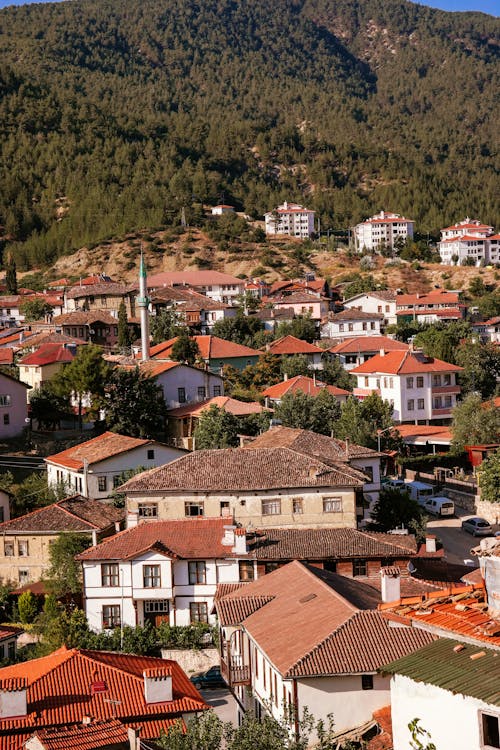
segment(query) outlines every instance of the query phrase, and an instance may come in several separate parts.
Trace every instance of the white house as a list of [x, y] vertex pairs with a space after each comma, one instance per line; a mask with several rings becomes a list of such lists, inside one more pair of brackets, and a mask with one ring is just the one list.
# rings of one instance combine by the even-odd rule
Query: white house
[[251, 708], [258, 716], [269, 711], [278, 720], [293, 721], [290, 716], [301, 716], [305, 708], [318, 720], [328, 721], [328, 715], [333, 714], [336, 732], [351, 730], [370, 720], [374, 711], [389, 703], [389, 678], [377, 673], [386, 653], [408, 655], [432, 641], [434, 636], [419, 630], [391, 624], [377, 611], [365, 585], [299, 562], [294, 561], [257, 580], [226, 593], [223, 587], [215, 602], [221, 633], [220, 644], [222, 673], [236, 694], [240, 714]]
[[110, 432], [106, 432], [97, 437], [46, 458], [48, 484], [53, 487], [63, 484], [69, 489], [90, 499], [103, 499], [109, 497], [112, 492], [122, 481], [122, 473], [140, 467], [148, 469], [163, 465], [185, 454], [184, 450], [167, 446], [153, 440], [129, 437]]
[[357, 387], [353, 392], [357, 398], [362, 399], [375, 392], [393, 405], [393, 419], [397, 422], [413, 422], [417, 424], [428, 424], [437, 420], [450, 420], [461, 388], [457, 381], [457, 375], [463, 368], [425, 355], [420, 351], [397, 351], [382, 352], [350, 371], [357, 379]]
[[229, 205], [225, 204], [220, 204], [213, 207], [212, 207], [211, 211], [212, 215], [221, 215], [229, 213], [234, 213], [234, 206]]
[[5, 295], [0, 296], [0, 325], [11, 327], [15, 325], [20, 325], [24, 322], [25, 318], [23, 306], [26, 302], [38, 301], [46, 303], [52, 307], [52, 314], [45, 317], [49, 322], [52, 316], [62, 314], [64, 303], [62, 297], [56, 294], [33, 293], [31, 294]]
[[349, 372], [370, 359], [374, 356], [382, 351], [387, 352], [396, 350], [405, 351], [409, 349], [408, 344], [385, 336], [359, 336], [352, 338], [347, 338], [327, 350], [331, 355], [337, 358], [345, 370]]
[[168, 286], [179, 287], [190, 287], [216, 301], [231, 304], [237, 303], [239, 295], [244, 294], [245, 282], [239, 278], [217, 271], [208, 270], [190, 271], [183, 271], [163, 272], [149, 275], [147, 281], [148, 291], [155, 290]]
[[424, 323], [448, 322], [460, 320], [465, 317], [466, 307], [460, 298], [460, 292], [446, 290], [439, 288], [428, 293], [400, 294], [396, 295], [396, 315], [398, 322], [410, 321]]
[[223, 518], [188, 519], [139, 524], [81, 553], [77, 558], [82, 562], [85, 608], [90, 627], [98, 632], [120, 624], [134, 626], [150, 622], [155, 626], [165, 621], [173, 625], [188, 625], [194, 622], [214, 622], [213, 605], [218, 583], [231, 583], [253, 579], [256, 562], [249, 558], [245, 534]]
[[[151, 360], [144, 362], [136, 362], [139, 369], [143, 374], [156, 379], [157, 384], [161, 387], [166, 405], [169, 410], [186, 404], [199, 402], [207, 399], [224, 395], [224, 381], [223, 377], [206, 369], [195, 367], [175, 361], [160, 361]], [[129, 364], [124, 367], [131, 367]]]
[[500, 667], [497, 649], [490, 649], [481, 645], [447, 639], [440, 639], [416, 652], [382, 667], [381, 673], [392, 675], [390, 688], [394, 750], [410, 750], [414, 747], [408, 725], [418, 716], [420, 727], [428, 733], [428, 737], [439, 750], [492, 750], [500, 747], [500, 699], [498, 689], [500, 681]]
[[30, 386], [3, 372], [0, 372], [0, 440], [13, 437], [20, 435], [27, 425], [28, 416], [27, 393]]
[[493, 226], [482, 224], [479, 220], [467, 218], [462, 221], [441, 230], [441, 241], [437, 244], [442, 263], [447, 265], [472, 263], [477, 266], [482, 263], [500, 263], [500, 234], [494, 234]]
[[370, 292], [360, 293], [348, 299], [343, 302], [344, 308], [362, 310], [367, 313], [375, 313], [383, 316], [383, 325], [397, 324], [396, 309], [396, 292], [391, 290], [381, 290]]
[[405, 218], [398, 214], [382, 211], [354, 227], [354, 237], [356, 249], [360, 252], [364, 249], [371, 251], [376, 251], [382, 247], [394, 249], [397, 240], [404, 242], [413, 238], [414, 230], [414, 221]]
[[285, 235], [305, 239], [311, 236], [314, 232], [314, 224], [315, 212], [298, 204], [285, 202], [274, 210], [265, 214], [265, 231], [267, 235]]
[[327, 321], [321, 326], [321, 338], [338, 339], [350, 338], [360, 336], [378, 336], [381, 332], [381, 324], [384, 316], [378, 313], [368, 312], [355, 308], [348, 308], [338, 313], [329, 313]]

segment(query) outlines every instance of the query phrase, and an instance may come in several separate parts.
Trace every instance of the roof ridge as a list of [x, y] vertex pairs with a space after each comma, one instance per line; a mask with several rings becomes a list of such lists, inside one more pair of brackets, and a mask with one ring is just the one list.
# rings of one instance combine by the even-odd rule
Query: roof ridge
[[308, 575], [321, 584], [322, 588], [328, 591], [329, 594], [341, 600], [350, 609], [354, 612], [359, 611], [357, 607], [350, 602], [343, 596], [334, 588], [330, 586], [323, 580], [312, 572], [309, 565], [297, 560], [294, 560], [289, 564], [294, 565], [298, 564], [306, 571]]
[[317, 651], [331, 638], [336, 635], [342, 630], [354, 619], [361, 613], [361, 611], [357, 611], [350, 614], [346, 620], [332, 630], [329, 634], [325, 636], [313, 646], [301, 657], [292, 665], [286, 670], [288, 675], [307, 659], [311, 657], [313, 653]]
[[[386, 536], [387, 532], [376, 532], [378, 531], [371, 532], [361, 529], [357, 529], [358, 533], [373, 540], [373, 534], [382, 534], [382, 533]], [[389, 546], [392, 544], [397, 547], [405, 551], [409, 551], [407, 547], [396, 542], [393, 543], [385, 540], [379, 540], [380, 543], [386, 544]], [[415, 536], [413, 535], [404, 535], [407, 536]], [[398, 535], [393, 535], [396, 536]]]
[[62, 507], [61, 503], [71, 498], [66, 498], [57, 502], [53, 504], [56, 505], [64, 512], [82, 522], [87, 523], [95, 529], [99, 529], [100, 527], [92, 522], [79, 516], [66, 508]]
[[[57, 504], [61, 501], [57, 501], [33, 510], [27, 513], [0, 523], [0, 533], [3, 529], [3, 528], [21, 519], [38, 514], [54, 506], [61, 507]], [[62, 508], [59, 509], [63, 510]]]

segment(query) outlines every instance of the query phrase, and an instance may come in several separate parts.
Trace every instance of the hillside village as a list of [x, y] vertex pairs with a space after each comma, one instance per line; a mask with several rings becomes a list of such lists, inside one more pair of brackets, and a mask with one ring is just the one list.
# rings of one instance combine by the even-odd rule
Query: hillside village
[[[273, 721], [284, 748], [324, 746], [338, 750], [408, 750], [432, 741], [438, 750], [500, 747], [498, 566], [500, 505], [500, 301], [495, 281], [500, 239], [493, 228], [469, 217], [441, 231], [441, 275], [464, 269], [471, 273], [467, 286], [428, 283], [418, 291], [384, 282], [414, 241], [414, 221], [383, 211], [355, 227], [350, 257], [361, 271], [337, 281], [305, 266], [317, 237], [313, 210], [287, 202], [265, 215], [266, 242], [295, 241], [298, 274], [238, 274], [198, 267], [147, 268], [151, 252], [140, 245], [126, 277], [95, 264], [84, 277], [63, 258], [43, 292], [24, 287], [13, 262], [8, 266], [0, 300], [1, 583], [4, 621], [0, 637], [0, 749], [11, 750], [54, 748], [168, 748], [178, 730], [187, 747], [195, 747], [195, 732], [209, 720], [211, 673], [233, 707], [235, 737], [253, 722]], [[233, 206], [213, 206], [212, 221], [232, 224]], [[195, 670], [189, 644], [202, 649], [204, 673]]]

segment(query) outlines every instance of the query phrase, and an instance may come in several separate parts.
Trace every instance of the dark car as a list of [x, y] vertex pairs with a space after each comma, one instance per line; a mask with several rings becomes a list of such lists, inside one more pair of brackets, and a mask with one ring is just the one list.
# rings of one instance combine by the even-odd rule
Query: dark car
[[226, 683], [222, 677], [220, 669], [218, 666], [214, 666], [205, 672], [197, 673], [191, 676], [190, 680], [197, 689], [214, 688], [223, 688], [227, 687]]

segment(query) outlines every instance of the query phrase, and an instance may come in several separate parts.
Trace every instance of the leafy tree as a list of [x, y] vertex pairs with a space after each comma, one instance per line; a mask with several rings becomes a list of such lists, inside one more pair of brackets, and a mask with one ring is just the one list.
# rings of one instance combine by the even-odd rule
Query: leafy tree
[[484, 295], [487, 291], [487, 289], [482, 278], [479, 275], [472, 278], [469, 284], [469, 294], [473, 297], [480, 297]]
[[187, 331], [184, 317], [182, 313], [178, 311], [174, 308], [165, 308], [161, 310], [154, 316], [150, 317], [150, 327], [152, 342], [155, 345], [171, 339]]
[[195, 448], [198, 450], [206, 449], [236, 447], [239, 443], [238, 436], [238, 431], [239, 423], [235, 416], [212, 403], [209, 409], [203, 410], [194, 433]]
[[500, 292], [495, 291], [490, 294], [483, 295], [477, 302], [479, 314], [486, 320], [500, 315]]
[[411, 499], [408, 492], [400, 492], [398, 489], [392, 488], [380, 490], [379, 498], [372, 510], [372, 519], [369, 525], [372, 530], [383, 532], [387, 532], [400, 527], [411, 528], [422, 523], [423, 514], [422, 510], [416, 501]]
[[282, 358], [282, 365], [281, 363], [282, 374], [292, 378], [299, 375], [303, 375], [309, 377], [312, 375], [312, 366], [310, 367], [309, 359], [304, 355], [296, 354], [298, 355], [284, 356]]
[[35, 595], [29, 590], [21, 594], [18, 599], [18, 607], [20, 622], [24, 624], [32, 623], [37, 615], [37, 601]]
[[133, 369], [116, 368], [110, 378], [107, 390], [106, 412], [105, 417], [107, 426], [111, 431], [135, 437], [151, 437], [165, 431], [166, 406], [161, 388], [157, 383], [156, 378], [151, 378], [144, 374], [137, 367]]
[[20, 306], [20, 311], [24, 316], [26, 322], [37, 321], [45, 318], [45, 316], [53, 312], [53, 307], [41, 298], [33, 298], [25, 300]]
[[319, 380], [329, 385], [333, 385], [341, 389], [352, 391], [355, 384], [355, 378], [347, 372], [341, 364], [339, 360], [336, 358], [323, 358], [323, 369], [317, 373]]
[[62, 393], [71, 394], [77, 400], [80, 428], [82, 428], [83, 403], [86, 398], [90, 403], [90, 415], [96, 415], [105, 402], [105, 389], [110, 377], [112, 370], [111, 366], [103, 359], [101, 347], [91, 344], [79, 348], [75, 357], [54, 379], [54, 387]]
[[171, 353], [171, 358], [175, 361], [184, 362], [193, 366], [200, 356], [200, 352], [197, 341], [189, 335], [187, 328], [178, 335], [177, 339], [173, 345]]
[[393, 324], [386, 326], [386, 333], [389, 334], [394, 335], [396, 339], [405, 343], [408, 343], [408, 341], [419, 333], [426, 330], [430, 325], [418, 323], [417, 321], [402, 321], [396, 325]]
[[329, 435], [335, 430], [336, 423], [340, 416], [341, 408], [336, 398], [325, 388], [316, 397], [299, 391], [293, 394], [285, 394], [280, 403], [275, 409], [275, 418], [281, 421], [284, 426], [311, 430], [322, 434]]
[[130, 348], [133, 341], [133, 337], [129, 328], [126, 307], [123, 299], [120, 303], [118, 311], [118, 347], [122, 353], [130, 353]]
[[483, 398], [489, 398], [495, 394], [500, 375], [500, 352], [497, 346], [490, 344], [483, 344], [479, 342], [468, 342], [465, 344], [458, 346], [455, 355], [457, 364], [464, 368], [463, 372], [459, 374], [459, 379], [465, 393], [479, 392]]
[[216, 322], [212, 329], [213, 335], [243, 345], [253, 347], [255, 344], [255, 337], [264, 331], [264, 324], [255, 316], [244, 315], [240, 310], [235, 317], [222, 319]]
[[16, 264], [12, 257], [12, 255], [8, 252], [5, 280], [7, 289], [7, 293], [11, 295], [17, 295], [18, 291]]
[[500, 435], [500, 408], [495, 406], [494, 402], [484, 404], [481, 395], [476, 393], [469, 393], [463, 401], [457, 404], [453, 412], [453, 419], [452, 430], [453, 438], [452, 445], [455, 452], [461, 452], [465, 445], [497, 443]]
[[67, 488], [64, 482], [60, 483], [57, 487], [47, 485], [47, 477], [46, 473], [35, 473], [31, 474], [19, 484], [13, 487], [12, 511], [13, 517], [17, 517], [40, 507], [48, 505], [64, 498], [67, 494]]
[[[237, 295], [235, 302], [239, 310], [240, 310], [246, 315], [250, 313], [254, 312], [259, 309], [261, 303], [258, 297], [250, 292], [248, 291], [241, 294]], [[265, 233], [264, 235], [264, 241], [265, 239]]]
[[420, 720], [415, 717], [408, 725], [412, 739], [411, 743], [411, 750], [437, 750], [436, 745], [430, 741], [423, 744], [427, 739], [431, 739], [429, 732], [420, 726]]
[[472, 331], [470, 323], [463, 321], [446, 324], [435, 324], [418, 333], [415, 337], [414, 342], [415, 346], [421, 347], [427, 356], [434, 357], [453, 364], [457, 364], [457, 353], [462, 341], [466, 339], [470, 338]]
[[58, 426], [62, 418], [70, 412], [69, 396], [58, 391], [52, 382], [47, 382], [40, 387], [33, 390], [30, 396], [30, 406], [32, 419], [36, 420], [40, 429], [53, 429]]
[[[378, 431], [386, 430], [395, 424], [392, 419], [392, 408], [389, 402], [383, 400], [377, 393], [373, 393], [361, 402], [351, 396], [341, 406], [341, 414], [335, 426], [335, 436], [341, 439], [349, 438], [353, 443], [376, 449]], [[385, 445], [390, 446], [391, 437], [386, 434]]]
[[301, 315], [295, 317], [292, 321], [285, 321], [279, 324], [276, 329], [275, 336], [276, 339], [289, 335], [295, 336], [295, 337], [306, 341], [312, 343], [317, 337], [315, 324], [310, 315], [299, 316]]
[[59, 598], [64, 596], [82, 594], [82, 576], [80, 563], [75, 560], [75, 556], [91, 545], [91, 540], [88, 536], [70, 532], [65, 532], [59, 534], [49, 548], [49, 565], [45, 577], [45, 582], [48, 592]]
[[481, 499], [491, 503], [498, 503], [500, 499], [500, 448], [494, 453], [490, 454], [482, 463], [478, 471], [478, 476]]
[[168, 734], [163, 732], [158, 745], [169, 750], [221, 750], [224, 736], [226, 733], [224, 724], [214, 711], [210, 710], [201, 714], [188, 718], [185, 730], [182, 721], [178, 721], [168, 730]]

